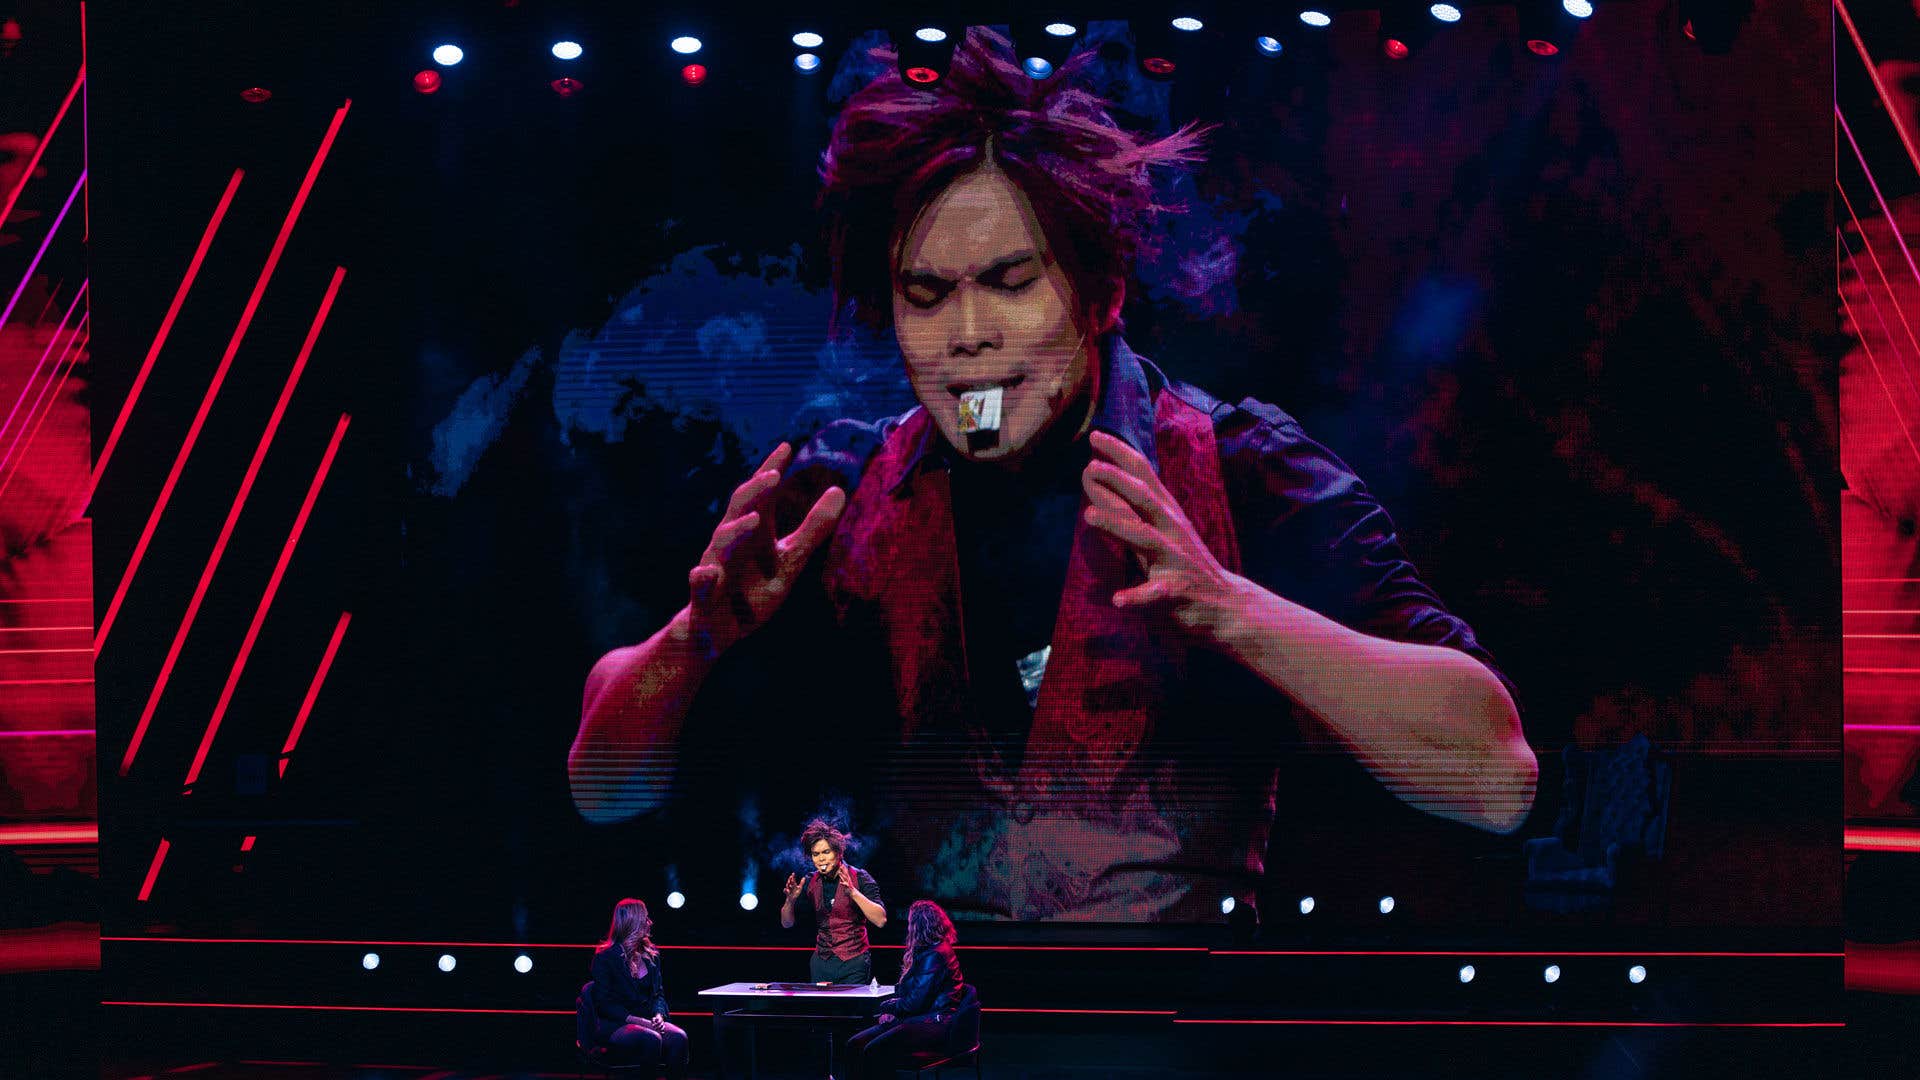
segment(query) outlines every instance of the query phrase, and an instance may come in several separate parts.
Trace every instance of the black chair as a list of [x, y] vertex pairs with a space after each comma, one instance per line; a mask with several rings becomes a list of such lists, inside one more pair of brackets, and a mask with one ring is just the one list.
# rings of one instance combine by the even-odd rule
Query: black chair
[[593, 998], [594, 982], [588, 981], [581, 988], [576, 997], [576, 1059], [585, 1068], [594, 1070], [603, 1077], [641, 1077], [644, 1066], [637, 1063], [621, 1063], [611, 1059], [609, 1048], [599, 1043], [595, 1035], [596, 1014]]
[[1625, 874], [1638, 862], [1657, 861], [1663, 857], [1673, 779], [1673, 764], [1658, 757], [1648, 737], [1641, 733], [1616, 749], [1589, 751], [1570, 746], [1564, 753], [1563, 807], [1553, 835], [1526, 840], [1527, 868], [1526, 899], [1529, 907], [1562, 913], [1608, 907]]
[[976, 1080], [981, 1078], [980, 1006], [976, 988], [970, 984], [962, 984], [962, 993], [950, 1028], [947, 1048], [915, 1051], [896, 1067], [897, 1071], [911, 1070], [917, 1079], [931, 1069], [937, 1079], [946, 1067], [963, 1067], [970, 1064], [974, 1068]]

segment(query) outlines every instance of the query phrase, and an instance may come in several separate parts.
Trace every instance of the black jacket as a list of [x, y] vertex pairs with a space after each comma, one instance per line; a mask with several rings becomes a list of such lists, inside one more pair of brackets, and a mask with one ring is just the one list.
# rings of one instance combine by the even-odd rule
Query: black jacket
[[669, 1016], [659, 957], [645, 965], [645, 974], [637, 979], [632, 976], [618, 947], [609, 947], [595, 952], [591, 965], [595, 1011], [599, 1017], [617, 1027], [624, 1024], [629, 1015], [645, 1018]]
[[895, 995], [883, 1001], [879, 1010], [902, 1019], [934, 1013], [950, 1013], [956, 1010], [961, 999], [962, 973], [952, 945], [942, 944], [936, 947], [921, 950], [915, 953], [912, 967], [898, 982]]

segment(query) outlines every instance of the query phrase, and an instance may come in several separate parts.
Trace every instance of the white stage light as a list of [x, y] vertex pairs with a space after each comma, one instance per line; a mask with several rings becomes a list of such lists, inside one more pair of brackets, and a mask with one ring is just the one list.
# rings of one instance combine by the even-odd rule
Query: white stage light
[[1056, 37], [1071, 37], [1078, 33], [1077, 25], [1061, 22], [1054, 22], [1046, 25], [1045, 32]]
[[1562, 0], [1562, 6], [1564, 11], [1571, 16], [1582, 19], [1588, 18], [1595, 12], [1591, 0]]
[[1637, 984], [1644, 982], [1647, 977], [1647, 970], [1645, 966], [1636, 964], [1629, 968], [1628, 973], [1628, 978], [1630, 983]]
[[742, 909], [748, 911], [752, 911], [756, 909], [758, 904], [757, 897], [753, 892], [744, 892], [740, 897], [739, 903]]
[[1204, 27], [1203, 21], [1197, 18], [1184, 16], [1175, 18], [1171, 21], [1173, 28], [1186, 32], [1197, 32]]
[[1230, 914], [1235, 910], [1236, 904], [1236, 899], [1230, 896], [1222, 898], [1220, 906], [1223, 914]]
[[1311, 27], [1318, 28], [1324, 28], [1330, 25], [1332, 20], [1330, 15], [1316, 9], [1309, 9], [1301, 12], [1299, 16], [1301, 22]]
[[702, 42], [697, 37], [689, 36], [680, 36], [671, 41], [670, 46], [674, 52], [684, 55], [691, 55], [699, 52], [702, 48]]
[[529, 973], [532, 969], [533, 963], [529, 955], [521, 954], [514, 959], [514, 967], [517, 972], [524, 974]]
[[365, 970], [371, 971], [378, 968], [380, 961], [380, 957], [378, 953], [368, 952], [362, 956], [362, 965]]
[[813, 32], [804, 31], [792, 35], [791, 42], [797, 47], [803, 49], [812, 49], [819, 48], [824, 42], [823, 36]]
[[1315, 907], [1315, 900], [1312, 896], [1302, 897], [1298, 904], [1299, 910], [1302, 915], [1306, 915], [1311, 914]]
[[1378, 910], [1383, 915], [1389, 914], [1395, 909], [1395, 899], [1391, 896], [1383, 896], [1378, 903]]
[[450, 44], [441, 44], [432, 50], [432, 59], [438, 64], [444, 67], [449, 67], [459, 64], [464, 58], [464, 51], [456, 45]]
[[452, 972], [456, 966], [456, 959], [450, 954], [443, 954], [438, 958], [437, 965], [439, 970], [443, 972]]
[[931, 44], [935, 44], [945, 41], [948, 35], [945, 31], [937, 27], [927, 26], [915, 30], [915, 37], [921, 41]]
[[1459, 981], [1463, 984], [1471, 983], [1475, 977], [1476, 971], [1473, 965], [1470, 964], [1461, 966], [1458, 973]]
[[572, 41], [560, 41], [553, 44], [551, 48], [552, 55], [561, 60], [568, 61], [577, 59], [583, 54], [582, 45]]
[[1561, 975], [1561, 968], [1557, 965], [1549, 965], [1544, 969], [1543, 974], [1544, 981], [1550, 984], [1557, 982]]
[[667, 905], [672, 909], [679, 909], [683, 907], [685, 903], [685, 897], [680, 891], [674, 890], [669, 893], [666, 899]]
[[1428, 10], [1433, 19], [1446, 23], [1457, 23], [1462, 19], [1462, 13], [1459, 7], [1449, 3], [1433, 3]]

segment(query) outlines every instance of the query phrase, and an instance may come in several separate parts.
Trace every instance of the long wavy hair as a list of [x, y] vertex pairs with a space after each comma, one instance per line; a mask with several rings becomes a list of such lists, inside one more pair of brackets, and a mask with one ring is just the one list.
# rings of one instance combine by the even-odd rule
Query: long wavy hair
[[651, 967], [657, 960], [659, 953], [650, 936], [651, 920], [645, 902], [635, 898], [626, 898], [616, 903], [607, 937], [596, 946], [596, 953], [611, 948], [618, 950], [630, 974], [638, 979], [642, 961]]
[[903, 980], [912, 967], [917, 952], [925, 948], [952, 947], [958, 939], [955, 927], [944, 909], [934, 901], [922, 899], [914, 902], [909, 909], [902, 962], [901, 976]]

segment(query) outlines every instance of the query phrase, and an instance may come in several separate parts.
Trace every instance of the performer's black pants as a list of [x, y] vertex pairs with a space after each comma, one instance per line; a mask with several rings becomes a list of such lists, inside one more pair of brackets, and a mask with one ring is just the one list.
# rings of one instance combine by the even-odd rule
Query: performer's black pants
[[851, 985], [868, 983], [873, 979], [870, 952], [864, 952], [849, 960], [841, 960], [830, 953], [817, 951], [811, 957], [810, 969], [812, 981]]

